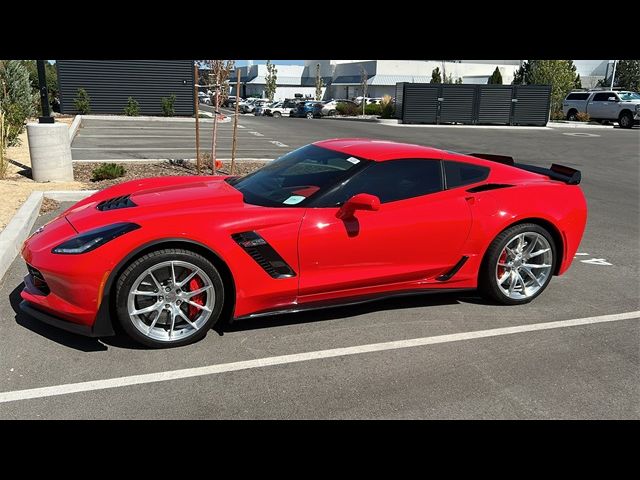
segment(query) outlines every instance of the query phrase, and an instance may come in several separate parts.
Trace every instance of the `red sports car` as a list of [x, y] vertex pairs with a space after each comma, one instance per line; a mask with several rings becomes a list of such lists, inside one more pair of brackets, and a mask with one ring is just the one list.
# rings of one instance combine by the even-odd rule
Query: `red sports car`
[[23, 244], [22, 255], [29, 267], [20, 307], [34, 317], [67, 330], [91, 336], [111, 335], [116, 318], [131, 338], [151, 347], [186, 345], [203, 337], [216, 322], [363, 301], [385, 296], [439, 290], [476, 289], [493, 301], [513, 306], [531, 301], [546, 288], [552, 276], [564, 273], [569, 267], [583, 235], [587, 213], [578, 170], [554, 164], [549, 169], [516, 163], [509, 157], [480, 154], [467, 155], [415, 145], [364, 139], [332, 139], [301, 147], [245, 177], [164, 177], [130, 181], [101, 191], [81, 201], [36, 232]]

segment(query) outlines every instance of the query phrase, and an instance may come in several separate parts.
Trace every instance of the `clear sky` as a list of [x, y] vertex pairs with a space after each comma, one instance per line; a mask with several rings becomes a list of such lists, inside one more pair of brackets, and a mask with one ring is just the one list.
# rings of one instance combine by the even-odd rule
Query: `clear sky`
[[[276, 64], [283, 65], [304, 65], [304, 60], [271, 60], [271, 62]], [[247, 65], [248, 60], [237, 60], [237, 66], [243, 66]], [[255, 64], [265, 64], [267, 60], [251, 60]]]

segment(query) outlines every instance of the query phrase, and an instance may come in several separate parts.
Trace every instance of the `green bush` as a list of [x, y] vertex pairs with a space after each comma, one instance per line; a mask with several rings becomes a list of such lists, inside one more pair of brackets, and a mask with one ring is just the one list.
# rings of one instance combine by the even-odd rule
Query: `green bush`
[[126, 172], [125, 168], [122, 165], [114, 163], [104, 163], [92, 170], [92, 181], [97, 181], [109, 179], [113, 179], [124, 176]]
[[342, 115], [351, 116], [356, 116], [362, 112], [362, 108], [354, 104], [345, 102], [338, 102], [336, 106], [336, 110], [338, 114]]
[[381, 115], [382, 111], [382, 105], [378, 104], [369, 104], [365, 106], [365, 114], [368, 115]]
[[127, 116], [138, 116], [139, 114], [139, 104], [136, 100], [129, 96], [127, 104], [124, 108], [124, 114]]
[[79, 114], [87, 114], [91, 112], [90, 103], [90, 97], [86, 90], [82, 88], [77, 90], [77, 95], [74, 101], [75, 108]]
[[578, 112], [576, 116], [577, 120], [581, 122], [589, 122], [591, 118], [590, 119], [590, 115], [586, 112]]
[[6, 126], [5, 135], [6, 146], [12, 146], [20, 144], [18, 136], [23, 132], [25, 123], [28, 118], [35, 114], [35, 107], [34, 95], [32, 94], [28, 70], [20, 61], [14, 60], [0, 62], [0, 110], [4, 113]]
[[167, 117], [174, 116], [175, 114], [175, 107], [176, 95], [172, 94], [169, 98], [165, 97], [161, 98], [163, 115]]

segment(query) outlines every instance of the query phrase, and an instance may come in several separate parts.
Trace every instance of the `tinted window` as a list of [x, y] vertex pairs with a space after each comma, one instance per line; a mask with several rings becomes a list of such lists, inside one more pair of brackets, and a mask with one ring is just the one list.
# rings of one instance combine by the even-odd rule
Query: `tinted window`
[[489, 168], [485, 167], [450, 161], [444, 161], [444, 167], [446, 179], [446, 185], [448, 189], [470, 184], [478, 182], [486, 179], [489, 173]]
[[604, 93], [598, 93], [594, 95], [593, 100], [594, 101], [608, 101], [609, 96], [610, 97], [615, 97], [615, 94], [611, 92], [608, 92]]
[[589, 94], [587, 93], [573, 93], [568, 95], [567, 100], [586, 100], [589, 96]]
[[442, 186], [440, 162], [436, 160], [416, 159], [408, 159], [379, 162], [373, 162], [363, 170], [344, 182], [333, 190], [320, 198], [311, 205], [328, 207], [339, 205], [358, 193], [367, 193], [378, 196], [382, 203], [392, 202], [436, 192], [442, 190]]

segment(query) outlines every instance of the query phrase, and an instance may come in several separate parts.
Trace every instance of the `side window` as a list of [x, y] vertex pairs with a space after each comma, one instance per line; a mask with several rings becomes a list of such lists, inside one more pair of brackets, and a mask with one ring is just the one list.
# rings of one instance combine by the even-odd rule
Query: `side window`
[[487, 178], [489, 173], [490, 168], [458, 162], [450, 161], [445, 161], [444, 166], [446, 181], [446, 185], [447, 189], [467, 185], [481, 181]]
[[608, 101], [608, 98], [614, 94], [608, 93], [598, 93], [594, 95], [593, 100], [594, 101]]
[[589, 94], [587, 93], [573, 93], [568, 95], [567, 100], [585, 100], [588, 98]]
[[442, 190], [442, 183], [440, 161], [425, 159], [403, 159], [380, 162], [373, 162], [366, 168], [320, 199], [317, 206], [327, 207], [340, 205], [353, 196], [359, 193], [367, 193], [378, 196], [382, 204], [415, 197], [437, 192]]

